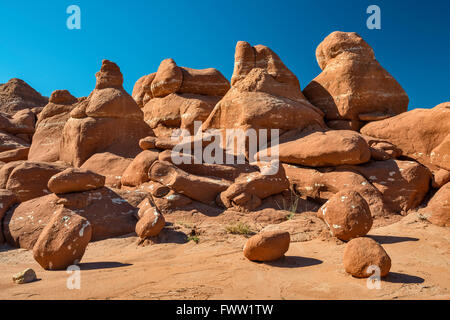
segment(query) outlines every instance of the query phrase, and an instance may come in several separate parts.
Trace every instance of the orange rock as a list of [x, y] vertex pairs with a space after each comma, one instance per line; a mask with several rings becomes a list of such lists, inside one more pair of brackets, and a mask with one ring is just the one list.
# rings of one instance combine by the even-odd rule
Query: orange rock
[[139, 220], [136, 225], [136, 233], [141, 239], [145, 239], [150, 237], [157, 236], [164, 227], [165, 225], [165, 220], [164, 216], [160, 213], [156, 207], [151, 207], [146, 209], [142, 216]]
[[290, 236], [288, 232], [280, 231], [265, 231], [253, 236], [246, 241], [243, 251], [246, 258], [252, 261], [272, 261], [281, 258], [288, 251], [290, 242]]
[[[16, 195], [11, 191], [10, 190], [0, 189], [0, 221], [2, 221], [5, 214], [9, 209], [12, 205], [14, 205], [17, 201]], [[0, 228], [0, 244], [3, 244], [4, 241], [3, 234], [2, 230]]]
[[166, 59], [161, 62], [155, 77], [151, 83], [151, 89], [153, 97], [163, 97], [172, 93], [178, 92], [182, 84], [183, 76], [181, 69], [178, 67], [173, 59]]
[[14, 161], [23, 160], [27, 160], [30, 148], [28, 147], [21, 147], [16, 149], [0, 152], [0, 161], [6, 163]]
[[71, 116], [64, 126], [60, 149], [60, 160], [76, 166], [80, 166], [95, 153], [110, 152], [120, 156], [134, 158], [140, 151], [138, 143], [141, 138], [152, 135], [152, 131], [144, 121], [142, 112], [135, 102], [122, 87], [123, 78], [118, 66], [104, 59], [101, 70], [97, 74], [97, 83], [96, 87], [89, 97], [72, 110]]
[[217, 69], [213, 68], [203, 69], [201, 70], [197, 69], [193, 69], [185, 67], [181, 67], [182, 75], [182, 82], [181, 86], [177, 92], [182, 93], [186, 93], [203, 95], [216, 96], [224, 96], [229, 89], [230, 85], [228, 81]]
[[158, 160], [153, 163], [149, 171], [149, 176], [152, 181], [158, 182], [170, 188], [175, 191], [195, 200], [208, 204], [214, 203], [216, 196], [229, 187], [230, 183], [224, 180], [222, 180], [205, 177], [190, 175], [168, 162], [163, 162]]
[[444, 226], [449, 227], [450, 225], [450, 183], [446, 183], [445, 185], [438, 190], [428, 203], [427, 207], [421, 210], [427, 216], [429, 221], [436, 225], [444, 227]]
[[148, 172], [153, 162], [157, 160], [159, 153], [153, 150], [145, 150], [138, 154], [133, 160], [124, 172], [123, 172], [121, 180], [121, 184], [127, 186], [138, 186], [143, 183], [149, 181]]
[[73, 192], [78, 192], [98, 189], [105, 185], [105, 177], [101, 175], [95, 173], [91, 171], [81, 169], [73, 168], [67, 168], [67, 169], [51, 177], [48, 182], [48, 189], [52, 192], [57, 194], [61, 194]]
[[353, 32], [348, 33], [336, 31], [327, 36], [317, 48], [316, 57], [322, 72], [302, 91], [312, 104], [321, 109], [325, 114], [326, 119], [331, 120], [345, 119], [352, 120], [362, 120], [366, 121], [377, 120], [407, 111], [409, 99], [402, 87], [376, 60], [372, 49], [359, 35]]
[[[444, 159], [446, 154], [444, 141], [450, 133], [450, 101], [439, 105], [431, 109], [415, 109], [385, 120], [373, 122], [368, 124], [361, 129], [362, 134], [385, 140], [394, 145], [401, 150], [403, 155], [413, 159], [433, 169], [433, 166], [446, 166], [440, 159]], [[437, 149], [434, 154], [435, 158], [435, 164], [432, 163], [432, 153], [435, 148]]]
[[427, 168], [414, 161], [409, 161], [395, 160], [391, 159], [386, 161], [374, 161], [364, 165], [351, 167], [356, 171], [360, 173], [376, 188], [381, 192], [385, 204], [391, 211], [399, 213], [404, 213], [416, 207], [421, 203], [428, 191], [430, 186], [431, 174]]
[[4, 132], [0, 132], [0, 152], [13, 150], [23, 148], [27, 148], [31, 145], [24, 140], [14, 135]]
[[67, 209], [63, 209], [54, 214], [51, 220], [42, 231], [33, 248], [33, 257], [45, 270], [62, 270], [71, 265], [78, 264], [81, 260], [92, 235], [92, 228], [89, 221]]
[[36, 125], [36, 129], [30, 149], [28, 157], [29, 161], [41, 161], [54, 162], [59, 160], [60, 146], [61, 139], [64, 126], [70, 116], [70, 112], [76, 107], [78, 100], [74, 97], [66, 90], [55, 90], [52, 94], [48, 103], [39, 115]]
[[387, 275], [391, 267], [391, 259], [382, 246], [372, 239], [366, 237], [354, 238], [346, 244], [343, 257], [343, 264], [346, 271], [348, 273], [355, 277], [362, 278], [366, 278], [371, 276], [374, 271], [368, 272], [368, 268], [371, 266], [377, 266], [380, 270], [380, 276], [383, 277]]
[[121, 188], [121, 179], [124, 172], [131, 163], [132, 159], [119, 156], [109, 152], [105, 152], [103, 153], [96, 153], [89, 158], [80, 168], [84, 170], [89, 170], [101, 175], [106, 176], [105, 185], [110, 187]]
[[251, 128], [258, 129], [278, 129], [282, 131], [294, 129], [300, 130], [309, 126], [325, 127], [322, 117], [322, 112], [308, 102], [301, 92], [298, 80], [294, 74], [287, 68], [273, 51], [264, 46], [251, 47], [248, 43], [240, 41], [236, 46], [235, 61], [235, 67], [231, 81], [232, 87], [216, 106], [203, 126], [204, 130], [213, 128], [218, 129], [247, 129]]
[[366, 235], [371, 229], [373, 222], [369, 206], [362, 196], [358, 193], [354, 191], [346, 191], [344, 190], [337, 193], [331, 198], [318, 210], [317, 215], [325, 221], [330, 230], [331, 234], [341, 240], [346, 241]]
[[35, 90], [24, 81], [20, 79], [14, 78], [8, 81], [7, 83], [0, 85], [0, 112], [13, 116], [15, 114], [19, 111], [25, 109], [41, 108], [47, 104], [48, 100], [46, 97], [44, 97]]
[[[32, 249], [44, 227], [46, 227], [57, 210], [63, 208], [67, 209], [83, 217], [89, 221], [92, 227], [92, 241], [100, 240], [132, 233], [134, 232], [137, 220], [135, 216], [139, 210], [125, 199], [125, 194], [115, 190], [104, 187], [99, 189], [74, 193], [61, 194], [57, 195], [53, 193], [48, 195], [32, 199], [21, 203], [13, 210], [9, 210], [4, 217], [3, 226], [3, 233], [7, 242], [13, 246], [28, 249]], [[136, 199], [136, 201], [141, 201], [141, 199]]]
[[386, 216], [394, 214], [383, 202], [383, 196], [380, 191], [373, 186], [364, 176], [347, 168], [340, 167], [334, 168], [323, 168], [319, 170], [315, 169], [290, 165], [283, 165], [291, 185], [300, 195], [314, 199], [322, 203], [329, 199], [338, 192], [344, 190], [350, 190], [358, 192], [364, 198], [368, 204], [371, 212], [373, 216]]
[[347, 130], [329, 130], [331, 131], [307, 133], [302, 134], [299, 138], [280, 143], [279, 148], [279, 158], [281, 162], [315, 167], [345, 165], [343, 164], [361, 164], [369, 161], [371, 153], [368, 145], [359, 133]]
[[50, 192], [47, 187], [49, 179], [54, 175], [66, 169], [67, 166], [60, 164], [41, 162], [29, 162], [27, 161], [14, 168], [10, 174], [6, 185], [6, 189], [13, 191], [16, 195], [19, 201], [22, 202], [48, 194]]

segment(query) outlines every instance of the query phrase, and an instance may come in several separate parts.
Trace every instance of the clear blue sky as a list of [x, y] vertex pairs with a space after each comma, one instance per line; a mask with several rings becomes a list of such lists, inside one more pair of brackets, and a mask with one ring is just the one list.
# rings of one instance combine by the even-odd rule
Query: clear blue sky
[[[402, 85], [410, 97], [410, 109], [418, 107], [431, 107], [441, 102], [450, 101], [450, 1], [364, 0], [345, 1], [325, 0], [318, 1], [286, 0], [269, 1], [261, 0], [171, 0], [146, 1], [130, 0], [74, 0], [12, 1], [0, 0], [0, 84], [14, 77], [21, 78], [43, 94], [49, 96], [55, 89], [67, 89], [77, 96], [87, 96], [95, 85], [95, 72], [99, 69], [102, 59], [106, 58], [118, 63], [124, 75], [126, 90], [131, 93], [134, 82], [141, 76], [155, 71], [163, 58], [173, 57], [178, 65], [196, 68], [216, 67], [229, 79], [232, 75], [235, 43], [239, 40], [245, 40], [253, 45], [263, 44], [272, 48], [298, 77], [303, 89], [320, 71], [315, 58], [315, 49], [324, 37], [335, 30], [357, 32], [374, 48], [377, 59]], [[366, 9], [371, 3], [381, 7], [381, 30], [369, 30], [366, 26]], [[81, 30], [68, 30], [66, 26], [67, 17], [66, 8], [74, 3], [81, 8]]]

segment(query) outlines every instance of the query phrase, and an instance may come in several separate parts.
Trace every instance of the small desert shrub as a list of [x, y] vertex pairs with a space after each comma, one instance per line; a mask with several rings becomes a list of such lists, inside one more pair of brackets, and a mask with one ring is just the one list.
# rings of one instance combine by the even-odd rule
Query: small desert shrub
[[282, 206], [281, 206], [277, 203], [278, 206], [280, 210], [282, 210], [290, 212], [290, 213], [287, 217], [288, 219], [292, 219], [297, 211], [298, 206], [299, 202], [299, 198], [291, 188], [290, 192], [291, 191], [289, 199], [287, 201], [284, 197], [282, 200]]
[[197, 235], [189, 235], [187, 239], [189, 240], [187, 241], [192, 241], [196, 243], [197, 244], [199, 243], [200, 239]]
[[226, 232], [232, 234], [249, 235], [253, 234], [253, 232], [247, 224], [239, 222], [238, 224], [232, 225], [226, 227]]

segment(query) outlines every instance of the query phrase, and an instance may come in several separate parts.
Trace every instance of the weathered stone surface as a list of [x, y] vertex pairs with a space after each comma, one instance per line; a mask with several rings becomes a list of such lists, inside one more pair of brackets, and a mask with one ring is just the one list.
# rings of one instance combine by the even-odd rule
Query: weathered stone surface
[[366, 235], [371, 229], [373, 222], [369, 206], [362, 196], [357, 192], [348, 190], [344, 190], [337, 193], [326, 202], [317, 212], [318, 216], [324, 220], [329, 228], [331, 234], [341, 240], [346, 241]]
[[344, 267], [347, 273], [348, 273], [355, 277], [364, 278], [371, 276], [374, 271], [373, 269], [369, 271], [368, 268], [371, 266], [377, 266], [380, 270], [380, 276], [383, 277], [387, 275], [391, 267], [391, 259], [382, 246], [372, 239], [365, 237], [359, 237], [348, 242], [344, 251], [343, 260]]
[[59, 160], [61, 138], [64, 126], [70, 116], [70, 112], [76, 107], [78, 100], [74, 97], [66, 90], [55, 90], [52, 94], [48, 103], [39, 115], [36, 125], [36, 132], [35, 132], [28, 156], [29, 161], [42, 161], [53, 162]]
[[156, 207], [148, 207], [144, 212], [139, 220], [136, 225], [136, 233], [141, 239], [145, 239], [151, 237], [157, 236], [164, 227], [165, 225], [165, 220], [164, 216], [160, 213]]
[[[403, 155], [411, 158], [429, 167], [444, 165], [439, 159], [444, 159], [446, 154], [445, 141], [450, 133], [450, 101], [436, 106], [431, 109], [415, 109], [385, 120], [373, 122], [368, 124], [361, 129], [362, 134], [385, 140], [394, 145], [401, 150]], [[432, 153], [435, 148], [437, 148], [434, 154], [436, 163], [433, 165]]]
[[300, 195], [309, 197], [321, 202], [325, 202], [335, 194], [342, 190], [352, 190], [358, 192], [366, 201], [369, 205], [371, 212], [373, 216], [385, 216], [394, 214], [384, 202], [382, 193], [376, 188], [362, 175], [347, 168], [342, 167], [332, 168], [325, 168], [318, 170], [311, 168], [302, 167], [290, 165], [283, 165], [291, 185]]
[[62, 195], [51, 194], [23, 202], [13, 210], [8, 211], [3, 222], [3, 231], [6, 241], [13, 246], [28, 249], [32, 249], [44, 227], [48, 224], [57, 211], [63, 207], [87, 219], [90, 223], [92, 227], [92, 241], [100, 240], [132, 233], [134, 232], [137, 220], [135, 216], [138, 210], [127, 201], [124, 196], [108, 188], [104, 187], [99, 189], [76, 193], [60, 194]]
[[16, 78], [12, 78], [6, 83], [0, 85], [0, 111], [7, 114], [11, 116], [15, 114], [19, 111], [25, 109], [30, 109], [42, 107], [46, 105], [48, 101], [48, 99], [40, 94], [24, 81]]
[[280, 164], [276, 173], [271, 175], [266, 175], [261, 172], [255, 172], [238, 177], [231, 186], [221, 193], [219, 198], [220, 204], [228, 208], [234, 207], [236, 210], [243, 211], [252, 210], [256, 208], [261, 204], [261, 200], [266, 198], [272, 195], [280, 193], [289, 188], [289, 183], [284, 170]]
[[135, 102], [122, 87], [123, 78], [117, 65], [104, 59], [101, 70], [97, 74], [97, 83], [96, 88], [85, 101], [71, 111], [71, 116], [66, 123], [63, 130], [60, 149], [60, 160], [76, 166], [80, 166], [95, 153], [110, 152], [125, 157], [135, 157], [140, 151], [138, 143], [140, 139], [153, 134], [151, 130], [143, 120], [143, 113]]
[[25, 269], [25, 270], [14, 275], [13, 276], [13, 282], [17, 284], [24, 284], [36, 281], [38, 279], [34, 270], [30, 268]]
[[446, 227], [450, 227], [450, 183], [447, 183], [437, 191], [428, 203], [427, 207], [421, 210], [422, 214], [426, 216], [429, 221], [436, 225]]
[[62, 209], [55, 214], [40, 234], [33, 248], [33, 257], [45, 270], [63, 270], [72, 265], [78, 264], [81, 260], [84, 254], [86, 248], [92, 236], [92, 228], [89, 221], [67, 209]]
[[169, 94], [177, 92], [180, 88], [182, 84], [183, 76], [181, 69], [178, 67], [173, 59], [166, 59], [161, 62], [157, 72], [151, 84], [151, 90], [153, 97], [163, 97]]
[[105, 185], [105, 177], [88, 170], [86, 170], [75, 168], [68, 168], [63, 171], [54, 175], [49, 179], [48, 184], [48, 189], [52, 192], [57, 194], [61, 194], [73, 192], [78, 192], [98, 189]]
[[80, 168], [85, 170], [89, 170], [101, 175], [106, 176], [105, 185], [109, 187], [120, 188], [121, 186], [121, 180], [123, 173], [131, 163], [133, 159], [125, 158], [109, 152], [105, 152], [103, 153], [97, 153], [91, 156]]
[[312, 104], [321, 109], [325, 114], [326, 119], [333, 120], [339, 119], [358, 120], [372, 120], [395, 115], [406, 111], [409, 103], [408, 96], [400, 85], [379, 63], [375, 58], [373, 50], [358, 34], [336, 31], [327, 36], [317, 48], [316, 57], [322, 72], [302, 91]]
[[[290, 139], [286, 142], [280, 141], [279, 150], [279, 158], [282, 162], [314, 167], [333, 166], [348, 164], [361, 164], [369, 161], [371, 153], [368, 145], [361, 135], [353, 131], [345, 130], [333, 130], [325, 131], [309, 132], [302, 134], [298, 138]], [[272, 151], [269, 147], [269, 153]]]
[[0, 132], [0, 152], [12, 150], [22, 148], [27, 148], [31, 145], [24, 140], [14, 135], [4, 132]]
[[23, 160], [27, 160], [29, 151], [31, 149], [28, 147], [23, 147], [15, 149], [1, 152], [0, 153], [0, 161], [6, 163], [14, 161]]
[[204, 124], [202, 129], [242, 129], [246, 130], [250, 128], [257, 129], [279, 129], [283, 131], [294, 129], [300, 130], [310, 126], [325, 127], [322, 117], [322, 112], [308, 102], [301, 92], [298, 80], [294, 74], [285, 66], [274, 52], [265, 46], [258, 46], [252, 47], [248, 43], [240, 41], [236, 46], [235, 61], [235, 67], [231, 81], [232, 87], [214, 109]]
[[230, 183], [224, 180], [216, 179], [186, 174], [187, 173], [168, 162], [163, 162], [158, 160], [153, 163], [149, 171], [149, 176], [151, 180], [167, 186], [173, 190], [195, 200], [208, 204], [214, 203], [216, 196], [229, 187]]
[[181, 67], [182, 75], [182, 82], [181, 86], [178, 91], [180, 93], [187, 93], [203, 95], [216, 96], [224, 96], [229, 89], [230, 85], [228, 81], [218, 70], [214, 68], [202, 69], [201, 70], [184, 67]]
[[374, 161], [364, 165], [351, 167], [357, 172], [361, 174], [376, 188], [381, 192], [385, 204], [391, 211], [399, 213], [404, 213], [416, 207], [421, 203], [428, 191], [430, 186], [431, 174], [427, 168], [414, 161], [391, 160], [384, 161]]
[[290, 236], [288, 232], [278, 231], [264, 231], [266, 232], [261, 232], [247, 240], [243, 250], [246, 258], [253, 261], [272, 261], [281, 258], [288, 251], [290, 242]]
[[5, 188], [12, 191], [16, 194], [18, 200], [22, 202], [48, 194], [50, 192], [47, 186], [49, 179], [54, 175], [66, 169], [68, 167], [62, 164], [39, 162], [31, 162], [27, 161], [14, 168], [10, 174]]
[[151, 166], [158, 158], [159, 154], [157, 151], [148, 150], [144, 150], [139, 154], [133, 160], [124, 172], [123, 172], [121, 180], [121, 184], [125, 186], [138, 186], [143, 183], [149, 181], [148, 173]]

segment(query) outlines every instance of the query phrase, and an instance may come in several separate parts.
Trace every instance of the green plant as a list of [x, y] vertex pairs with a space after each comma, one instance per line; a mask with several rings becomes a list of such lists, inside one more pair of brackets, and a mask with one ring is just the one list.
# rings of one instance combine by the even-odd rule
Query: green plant
[[288, 219], [292, 219], [297, 211], [298, 206], [299, 202], [299, 198], [291, 188], [290, 191], [290, 196], [288, 201], [284, 197], [282, 200], [282, 207], [276, 202], [280, 210], [289, 211], [290, 213], [287, 217]]
[[227, 233], [244, 235], [248, 235], [253, 234], [253, 232], [247, 224], [240, 222], [236, 223], [238, 224], [227, 226], [226, 229]]
[[187, 239], [189, 240], [187, 241], [192, 241], [196, 243], [197, 244], [199, 243], [200, 239], [197, 235], [189, 235]]

